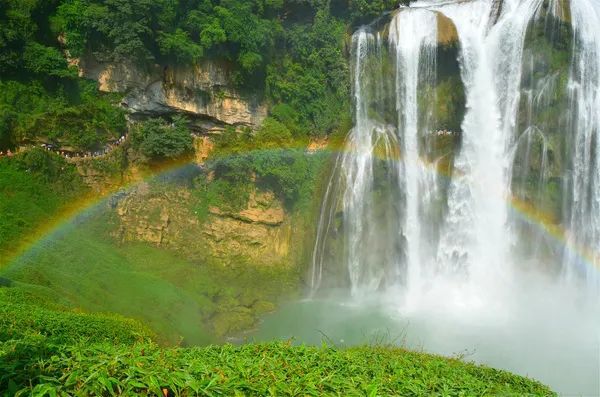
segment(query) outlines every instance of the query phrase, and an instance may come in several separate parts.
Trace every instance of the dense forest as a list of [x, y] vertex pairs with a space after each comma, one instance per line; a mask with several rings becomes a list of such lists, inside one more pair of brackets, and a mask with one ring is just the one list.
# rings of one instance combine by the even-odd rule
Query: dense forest
[[182, 0], [178, 1], [124, 0], [1, 0], [0, 5], [0, 150], [6, 150], [40, 136], [67, 142], [73, 147], [86, 150], [92, 149], [112, 138], [120, 136], [126, 127], [123, 111], [115, 105], [119, 97], [98, 94], [95, 83], [79, 78], [73, 59], [89, 55], [101, 61], [132, 62], [143, 67], [158, 64], [189, 64], [205, 59], [218, 59], [232, 64], [234, 82], [240, 89], [257, 93], [267, 100], [275, 126], [297, 134], [327, 134], [349, 119], [349, 74], [345, 51], [351, 27], [396, 6], [396, 1], [332, 0]]

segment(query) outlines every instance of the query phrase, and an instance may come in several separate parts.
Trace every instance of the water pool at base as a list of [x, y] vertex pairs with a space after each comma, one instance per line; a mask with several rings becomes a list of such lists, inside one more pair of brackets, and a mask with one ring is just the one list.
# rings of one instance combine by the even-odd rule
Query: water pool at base
[[600, 396], [600, 337], [597, 316], [592, 316], [590, 312], [599, 308], [590, 306], [580, 309], [563, 310], [565, 305], [570, 306], [576, 302], [564, 295], [546, 296], [532, 296], [518, 305], [512, 305], [517, 299], [484, 308], [460, 305], [451, 299], [446, 302], [431, 305], [426, 302], [418, 308], [404, 308], [394, 303], [393, 296], [387, 295], [359, 303], [340, 298], [314, 299], [286, 303], [276, 312], [266, 316], [259, 327], [248, 339], [259, 341], [293, 339], [295, 343], [318, 345], [325, 343], [342, 347], [365, 344], [392, 344], [416, 350], [456, 357], [534, 378], [546, 384], [562, 395]]

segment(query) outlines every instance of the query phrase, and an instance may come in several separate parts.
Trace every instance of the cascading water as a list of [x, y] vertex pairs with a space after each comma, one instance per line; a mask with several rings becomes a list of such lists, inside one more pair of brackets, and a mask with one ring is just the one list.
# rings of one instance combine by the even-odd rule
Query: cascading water
[[[571, 11], [574, 34], [574, 46], [571, 75], [569, 80], [568, 87], [571, 104], [571, 168], [566, 192], [568, 207], [566, 223], [568, 230], [568, 245], [576, 249], [565, 249], [564, 262], [566, 275], [569, 279], [584, 280], [592, 291], [600, 291], [600, 278], [596, 269], [588, 266], [586, 262], [591, 262], [596, 268], [600, 266], [600, 3], [593, 0], [578, 0], [571, 2]], [[587, 253], [582, 256], [576, 253], [583, 251]]]
[[[583, 278], [598, 292], [598, 272], [580, 261], [591, 261], [597, 268], [600, 245], [600, 161], [596, 161], [600, 140], [596, 138], [599, 130], [600, 33], [597, 28], [599, 6], [591, 0], [571, 2], [574, 37], [574, 50], [568, 89], [571, 106], [567, 139], [571, 170], [562, 170], [566, 183], [549, 180], [550, 163], [561, 149], [549, 130], [556, 127], [540, 121], [538, 116], [548, 109], [560, 90], [561, 72], [559, 67], [540, 76], [534, 47], [524, 58], [525, 37], [534, 20], [542, 18], [552, 39], [556, 41], [558, 16], [567, 12], [559, 0], [550, 1], [542, 12], [543, 0], [506, 0], [499, 6], [491, 1], [478, 0], [467, 2], [434, 3], [418, 2], [397, 13], [383, 33], [364, 28], [353, 36], [355, 125], [346, 142], [346, 150], [337, 163], [323, 208], [313, 259], [312, 291], [318, 290], [328, 268], [343, 257], [344, 269], [329, 272], [329, 285], [340, 287], [349, 284], [351, 291], [375, 291], [385, 285], [401, 286], [408, 296], [414, 296], [424, 286], [435, 284], [434, 279], [456, 280], [486, 289], [500, 278], [510, 279], [515, 262], [515, 228], [522, 228], [511, 217], [510, 200], [521, 200], [546, 211], [548, 186], [562, 185], [564, 189], [562, 223], [568, 240], [563, 255], [564, 274], [569, 278]], [[459, 45], [460, 74], [466, 95], [466, 112], [460, 130], [460, 141], [448, 173], [451, 177], [446, 193], [435, 162], [440, 158], [426, 158], [432, 147], [427, 135], [434, 133], [436, 114], [427, 103], [434, 101], [437, 74], [436, 53], [439, 15], [447, 17], [456, 29]], [[389, 209], [384, 220], [375, 216], [383, 204]], [[537, 242], [529, 242], [531, 247], [539, 247], [544, 236], [535, 231]], [[538, 248], [529, 248], [530, 254], [535, 260], [540, 254]], [[365, 248], [376, 247], [378, 253]]]
[[[353, 37], [355, 125], [345, 143], [346, 149], [337, 161], [334, 177], [328, 187], [318, 229], [317, 242], [314, 249], [311, 285], [314, 290], [320, 288], [323, 277], [324, 266], [331, 266], [331, 260], [345, 262], [345, 276], [336, 271], [335, 277], [348, 278], [350, 290], [354, 296], [376, 291], [384, 285], [412, 285], [418, 282], [421, 262], [427, 236], [422, 233], [425, 207], [436, 195], [436, 178], [422, 163], [420, 142], [427, 129], [426, 118], [420, 117], [418, 90], [431, 86], [435, 76], [435, 52], [437, 37], [436, 14], [426, 10], [406, 10], [395, 17], [390, 26], [388, 41], [390, 47], [384, 49], [381, 35], [376, 36], [366, 28], [359, 30]], [[395, 70], [396, 80], [387, 80], [383, 70], [391, 64]], [[326, 250], [337, 244], [337, 254], [328, 259]], [[335, 238], [340, 232], [345, 236], [342, 243]]]
[[473, 0], [440, 2], [419, 1], [397, 11], [384, 28], [364, 27], [354, 34], [352, 51], [355, 113], [355, 123], [336, 162], [324, 200], [313, 257], [311, 284], [313, 297], [342, 289], [344, 305], [385, 311], [387, 321], [411, 321], [413, 344], [447, 355], [467, 346], [482, 350], [474, 355], [482, 362], [537, 376], [567, 394], [592, 394], [600, 390], [599, 377], [600, 210], [600, 3], [596, 0], [572, 0], [569, 9], [564, 0]]
[[[341, 230], [346, 240], [338, 250], [343, 251], [351, 290], [377, 290], [392, 268], [398, 273], [392, 279], [401, 284], [408, 295], [415, 295], [435, 277], [459, 278], [484, 288], [485, 281], [509, 274], [506, 257], [510, 244], [507, 200], [510, 196], [511, 145], [515, 142], [515, 127], [520, 93], [521, 63], [524, 39], [529, 23], [542, 0], [505, 2], [495, 24], [491, 25], [492, 3], [485, 1], [441, 5], [419, 3], [396, 14], [388, 28], [389, 56], [375, 50], [377, 39], [364, 28], [353, 36], [354, 60], [354, 90], [356, 124], [348, 138], [345, 151], [334, 175], [343, 181], [344, 189], [328, 188], [313, 258], [312, 290], [320, 288], [327, 247], [338, 212], [342, 219]], [[436, 49], [438, 38], [438, 20], [443, 13], [456, 27], [461, 48], [459, 59], [468, 108], [462, 124], [461, 147], [456, 154], [448, 193], [444, 191], [434, 159], [424, 158], [429, 149], [427, 136], [431, 134], [436, 115], [426, 103], [434, 98], [426, 93], [436, 86]], [[394, 150], [401, 152], [397, 165], [388, 161], [387, 179], [392, 171], [398, 174], [396, 197], [393, 189], [385, 196], [401, 208], [395, 213], [388, 213], [385, 217], [400, 216], [396, 230], [380, 226], [380, 220], [374, 218], [372, 192], [379, 176], [372, 170], [377, 153], [375, 140], [385, 137], [382, 154], [389, 160]], [[385, 111], [391, 98], [380, 87], [388, 87], [390, 80], [394, 81], [393, 95], [396, 117], [391, 121]], [[364, 247], [378, 247], [391, 255], [367, 259]], [[384, 71], [373, 64], [390, 62], [395, 66], [393, 76], [381, 75]], [[443, 210], [430, 211], [436, 205]], [[341, 209], [334, 197], [342, 201]]]
[[435, 58], [437, 42], [437, 15], [431, 11], [417, 9], [401, 12], [393, 20], [390, 26], [389, 39], [391, 51], [395, 56], [396, 73], [395, 84], [399, 131], [401, 131], [402, 172], [399, 176], [401, 189], [405, 191], [405, 216], [402, 231], [406, 245], [406, 286], [410, 288], [420, 284], [422, 273], [420, 264], [427, 260], [424, 244], [423, 224], [427, 221], [423, 217], [424, 207], [430, 205], [430, 200], [435, 195], [436, 187], [435, 178], [431, 178], [431, 173], [421, 160], [422, 152], [419, 141], [427, 132], [427, 123], [419, 123], [418, 90], [430, 85], [435, 78]]
[[[334, 175], [339, 178], [331, 182], [327, 189], [324, 208], [318, 228], [318, 236], [313, 255], [311, 283], [314, 290], [322, 283], [324, 267], [333, 261], [326, 257], [326, 245], [324, 240], [334, 234], [343, 236], [339, 242], [333, 242], [345, 247], [341, 252], [337, 251], [333, 260], [341, 264], [341, 269], [336, 270], [336, 275], [345, 274], [353, 295], [376, 290], [386, 277], [397, 275], [397, 265], [400, 254], [395, 248], [392, 235], [397, 229], [398, 213], [376, 224], [372, 221], [383, 211], [389, 215], [395, 212], [395, 204], [390, 195], [396, 184], [397, 164], [394, 160], [398, 154], [398, 142], [394, 127], [371, 117], [371, 113], [381, 113], [383, 108], [373, 108], [384, 94], [381, 39], [365, 28], [353, 35], [354, 70], [354, 98], [356, 123], [345, 142], [347, 149], [338, 159]], [[388, 235], [388, 240], [379, 238], [378, 231]], [[335, 225], [339, 220], [336, 216], [340, 211], [342, 215], [341, 225]], [[364, 249], [365, 244], [373, 248], [369, 250]], [[363, 266], [364, 263], [373, 263], [373, 266]]]
[[490, 27], [491, 2], [474, 2], [464, 5], [454, 4], [438, 9], [453, 21], [457, 28], [461, 47], [462, 76], [467, 94], [467, 111], [462, 126], [462, 146], [455, 164], [455, 170], [448, 200], [448, 211], [438, 253], [438, 265], [447, 271], [468, 273], [466, 279], [472, 287], [490, 291], [491, 286], [498, 285], [498, 278], [510, 277], [511, 270], [507, 256], [511, 245], [511, 233], [508, 215], [508, 206], [510, 195], [511, 146], [515, 137], [514, 131], [520, 93], [521, 69], [524, 40], [528, 24], [541, 2], [537, 1], [514, 2], [503, 2], [502, 12], [495, 25]]

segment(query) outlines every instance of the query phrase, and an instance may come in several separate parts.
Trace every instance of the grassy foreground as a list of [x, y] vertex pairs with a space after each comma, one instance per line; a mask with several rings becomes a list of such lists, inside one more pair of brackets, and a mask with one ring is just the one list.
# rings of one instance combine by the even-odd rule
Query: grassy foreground
[[191, 348], [163, 348], [152, 341], [153, 335], [140, 323], [114, 315], [87, 314], [64, 310], [39, 297], [26, 286], [14, 285], [0, 288], [0, 391], [5, 395], [65, 396], [160, 395], [165, 388], [174, 396], [258, 396], [275, 395], [406, 396], [439, 395], [447, 396], [512, 395], [554, 395], [548, 388], [535, 381], [502, 371], [432, 355], [383, 346], [367, 346], [345, 349], [324, 346], [320, 347], [294, 346], [288, 342], [236, 346], [226, 345]]

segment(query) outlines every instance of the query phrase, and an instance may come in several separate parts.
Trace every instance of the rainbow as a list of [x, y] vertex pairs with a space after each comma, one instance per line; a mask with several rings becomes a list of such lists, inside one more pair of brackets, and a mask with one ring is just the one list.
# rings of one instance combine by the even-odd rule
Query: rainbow
[[[158, 165], [154, 165], [126, 183], [117, 183], [114, 188], [104, 190], [99, 193], [91, 193], [77, 201], [72, 202], [57, 214], [52, 217], [9, 251], [5, 251], [0, 259], [0, 269], [17, 260], [31, 251], [43, 242], [48, 240], [61, 231], [69, 228], [73, 221], [92, 211], [118, 193], [131, 188], [143, 182], [178, 171], [195, 163], [189, 157], [176, 161], [164, 162]], [[570, 254], [575, 255], [581, 265], [589, 266], [600, 272], [600, 254], [582, 246], [571, 243], [567, 237], [567, 231], [560, 225], [556, 223], [552, 216], [537, 209], [530, 203], [515, 197], [508, 197], [507, 201], [512, 213], [522, 221], [536, 228], [560, 247], [567, 249]], [[316, 150], [337, 154], [348, 150], [343, 140], [336, 140], [325, 147], [321, 147]], [[451, 174], [447, 167], [422, 158], [421, 162], [440, 175], [446, 178], [452, 178]], [[265, 150], [278, 150], [307, 149], [306, 142], [298, 142], [289, 146], [269, 149]], [[394, 161], [399, 161], [400, 157], [397, 153], [387, 157]]]
[[66, 205], [58, 212], [50, 217], [42, 224], [41, 224], [22, 240], [18, 242], [10, 249], [3, 251], [0, 260], [0, 269], [15, 261], [35, 248], [40, 242], [49, 239], [58, 232], [65, 229], [69, 225], [76, 219], [98, 207], [119, 192], [129, 189], [141, 183], [152, 179], [158, 176], [174, 172], [192, 163], [189, 158], [185, 158], [174, 161], [167, 161], [159, 164], [153, 165], [147, 169], [141, 171], [133, 177], [128, 182], [121, 182], [115, 181], [111, 188], [106, 188], [101, 191], [91, 191], [79, 199], [71, 202]]

